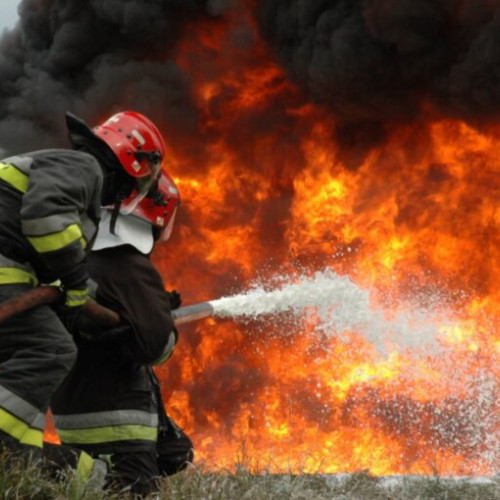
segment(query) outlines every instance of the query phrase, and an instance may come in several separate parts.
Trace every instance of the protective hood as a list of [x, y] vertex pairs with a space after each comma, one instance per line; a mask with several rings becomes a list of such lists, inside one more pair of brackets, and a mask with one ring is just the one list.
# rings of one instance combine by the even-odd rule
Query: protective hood
[[126, 215], [118, 214], [115, 227], [115, 235], [110, 232], [110, 224], [112, 212], [106, 209], [102, 211], [102, 215], [96, 239], [92, 250], [101, 250], [107, 248], [117, 247], [123, 245], [131, 245], [143, 254], [148, 255], [152, 251], [154, 243], [153, 230], [150, 223], [131, 215]]
[[74, 149], [83, 150], [95, 156], [101, 163], [105, 167], [110, 170], [119, 171], [122, 169], [118, 159], [105, 141], [98, 137], [88, 125], [80, 118], [67, 111], [65, 117], [70, 141]]

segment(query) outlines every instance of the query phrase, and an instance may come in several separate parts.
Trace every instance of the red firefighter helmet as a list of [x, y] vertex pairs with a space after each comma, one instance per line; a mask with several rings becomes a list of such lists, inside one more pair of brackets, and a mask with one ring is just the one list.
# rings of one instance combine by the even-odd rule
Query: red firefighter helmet
[[[157, 229], [157, 234], [161, 235], [161, 239], [165, 241], [169, 239], [172, 232], [178, 205], [180, 205], [180, 193], [173, 179], [163, 170], [157, 183], [152, 187], [148, 193], [137, 205], [130, 215], [132, 215], [151, 223], [153, 227]], [[136, 195], [133, 192], [132, 197]]]
[[130, 111], [124, 111], [115, 114], [103, 123], [93, 128], [93, 133], [108, 145], [126, 172], [136, 179], [137, 189], [134, 197], [130, 197], [121, 204], [120, 213], [131, 213], [156, 181], [160, 174], [162, 162], [165, 156], [165, 145], [161, 134], [157, 127], [146, 117], [138, 112]]
[[157, 127], [146, 117], [138, 112], [130, 111], [123, 111], [112, 116], [102, 124], [95, 127], [92, 132], [107, 143], [119, 160], [126, 172], [133, 177], [146, 177], [151, 175], [156, 176], [159, 172], [159, 168], [165, 155], [165, 148], [162, 136]]

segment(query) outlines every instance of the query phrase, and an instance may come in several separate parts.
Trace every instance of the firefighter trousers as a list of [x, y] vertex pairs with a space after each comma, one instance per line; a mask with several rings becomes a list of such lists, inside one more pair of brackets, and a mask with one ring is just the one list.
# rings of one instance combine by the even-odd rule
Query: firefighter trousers
[[[76, 359], [76, 347], [72, 338], [54, 312], [49, 306], [41, 306], [8, 319], [0, 324], [0, 444], [10, 449], [25, 451], [40, 457], [43, 443], [43, 433], [45, 426], [45, 417], [52, 395], [70, 370]], [[0, 303], [30, 288], [28, 285], [16, 284], [12, 285], [0, 285]]]

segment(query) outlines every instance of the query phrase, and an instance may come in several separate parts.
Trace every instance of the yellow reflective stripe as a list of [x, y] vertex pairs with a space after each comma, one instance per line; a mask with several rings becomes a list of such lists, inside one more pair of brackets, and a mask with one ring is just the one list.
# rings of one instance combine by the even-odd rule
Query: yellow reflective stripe
[[67, 227], [62, 231], [44, 236], [28, 237], [28, 239], [37, 252], [42, 253], [59, 250], [79, 239], [81, 243], [83, 238], [80, 226], [76, 223]]
[[137, 439], [144, 440], [156, 441], [157, 437], [157, 428], [137, 425], [125, 425], [121, 426], [117, 426], [103, 427], [88, 429], [68, 430], [56, 429], [63, 444], [94, 444], [103, 443], [126, 440], [133, 440]]
[[2, 179], [23, 193], [26, 193], [29, 181], [29, 177], [14, 166], [9, 164], [0, 163], [0, 178]]
[[35, 446], [41, 448], [43, 447], [43, 432], [36, 429], [28, 428], [29, 429], [25, 432], [20, 440], [20, 443], [27, 445]]
[[88, 298], [89, 291], [86, 287], [85, 289], [74, 289], [66, 290], [66, 298], [65, 303], [67, 307], [76, 307], [83, 306], [86, 302]]
[[5, 267], [0, 269], [0, 284], [4, 284], [27, 283], [35, 287], [38, 283], [38, 280], [36, 276], [24, 270], [16, 268], [11, 268]]
[[79, 457], [76, 469], [78, 479], [85, 484], [89, 481], [92, 471], [94, 464], [94, 460], [91, 456], [86, 453], [82, 451]]
[[0, 429], [16, 439], [21, 443], [42, 448], [43, 444], [43, 431], [31, 428], [23, 421], [15, 417], [0, 407]]

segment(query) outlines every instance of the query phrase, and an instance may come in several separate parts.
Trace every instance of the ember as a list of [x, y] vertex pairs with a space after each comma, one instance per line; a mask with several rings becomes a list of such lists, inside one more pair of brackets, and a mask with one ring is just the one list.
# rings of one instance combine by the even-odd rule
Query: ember
[[[248, 460], [256, 470], [334, 473], [368, 469], [375, 474], [490, 474], [500, 469], [499, 172], [498, 97], [489, 82], [496, 51], [488, 49], [497, 32], [495, 2], [398, 2], [326, 2], [226, 1], [208, 1], [181, 8], [173, 1], [98, 2], [96, 7], [73, 0], [23, 0], [20, 26], [2, 39], [4, 85], [0, 90], [2, 148], [15, 151], [63, 140], [61, 115], [67, 107], [87, 118], [134, 106], [161, 124], [169, 149], [168, 167], [180, 189], [183, 203], [172, 239], [152, 257], [169, 285], [181, 291], [186, 304], [247, 293], [249, 319], [233, 313], [180, 327], [180, 343], [172, 359], [159, 370], [169, 411], [195, 441], [196, 459], [218, 467], [233, 467], [239, 458]], [[268, 301], [268, 315], [253, 310], [252, 293], [260, 283], [264, 302], [275, 291], [292, 289], [288, 302], [301, 298], [300, 277], [305, 284], [321, 278], [339, 285], [333, 295], [320, 286], [295, 311]], [[83, 45], [77, 31], [96, 34], [92, 45]], [[136, 27], [144, 27], [145, 39], [137, 42]], [[22, 32], [26, 53], [17, 52]]]

